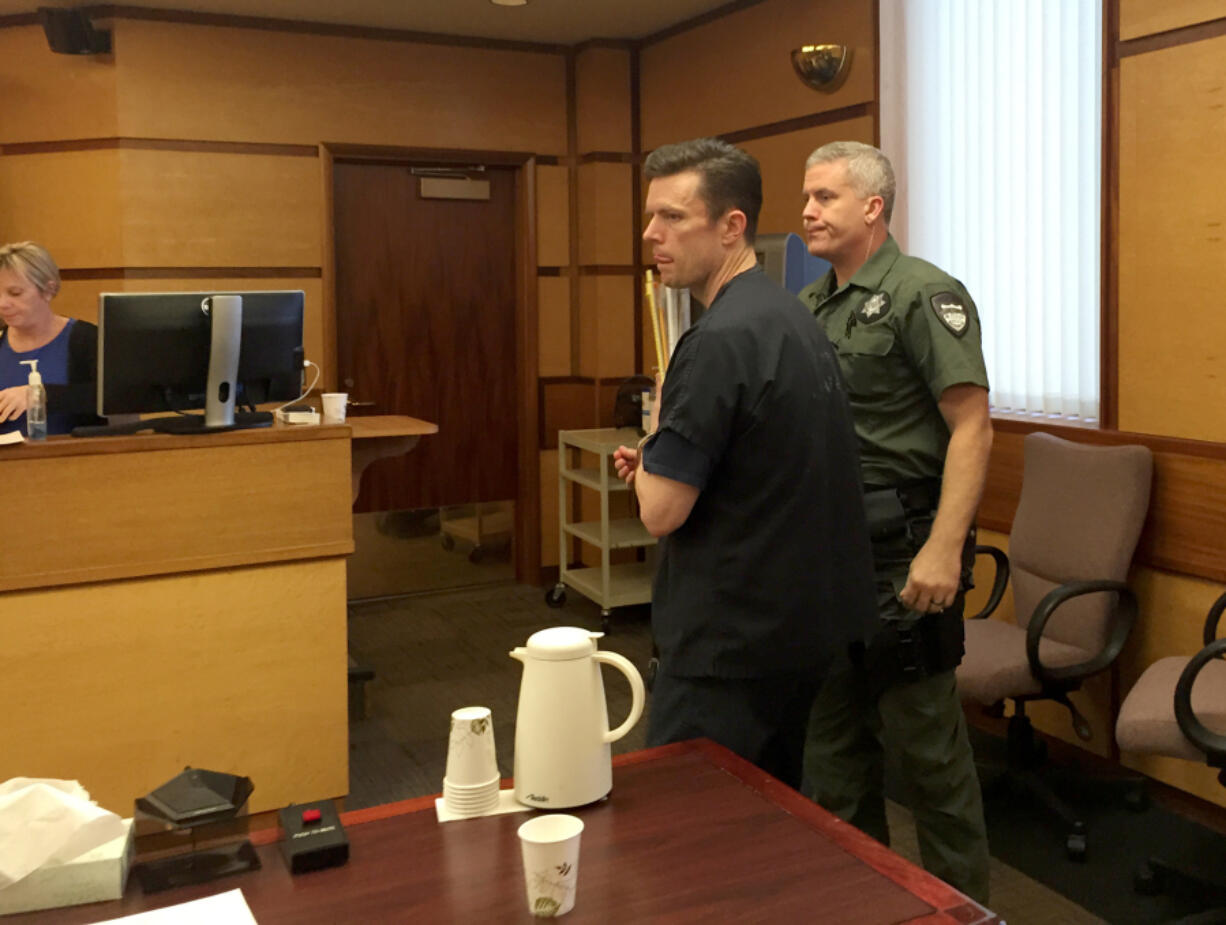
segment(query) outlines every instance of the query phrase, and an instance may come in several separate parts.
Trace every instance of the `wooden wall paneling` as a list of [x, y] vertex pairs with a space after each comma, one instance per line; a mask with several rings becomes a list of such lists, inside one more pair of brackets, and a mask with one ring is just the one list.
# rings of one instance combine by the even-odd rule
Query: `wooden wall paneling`
[[[643, 149], [648, 151], [664, 143], [768, 124], [873, 100], [876, 64], [873, 4], [849, 0], [767, 0], [643, 47], [640, 52]], [[819, 93], [802, 84], [791, 68], [790, 51], [806, 43], [844, 43], [854, 50], [846, 82], [833, 93]], [[735, 62], [735, 76], [727, 76], [729, 62]]]
[[800, 192], [803, 181], [804, 163], [809, 154], [819, 146], [832, 141], [851, 140], [872, 144], [875, 120], [868, 116], [741, 143], [740, 147], [759, 160], [763, 181], [763, 205], [758, 229], [761, 234], [800, 232], [802, 203]]
[[627, 231], [634, 224], [632, 179], [635, 168], [629, 164], [595, 162], [578, 165], [579, 212], [578, 222], [579, 263], [583, 265], [629, 265], [633, 263], [633, 252]]
[[320, 161], [316, 158], [125, 149], [120, 152], [125, 266], [320, 266], [322, 247]]
[[[1120, 63], [1119, 339], [1119, 427], [1123, 430], [1226, 442], [1226, 417], [1211, 411], [1226, 404], [1226, 384], [1219, 345], [1226, 340], [1226, 315], [1213, 295], [1226, 290], [1226, 185], [1222, 184], [1220, 150], [1226, 146], [1226, 36], [1123, 58]], [[1177, 169], [1172, 162], [1173, 151], [1179, 152]]]
[[[326, 334], [323, 316], [322, 280], [318, 278], [300, 278], [230, 277], [162, 278], [157, 276], [145, 278], [66, 279], [54, 304], [56, 312], [96, 323], [98, 310], [98, 295], [103, 292], [151, 292], [216, 291], [303, 290], [305, 295], [303, 344], [306, 357], [323, 367], [323, 375], [316, 388], [322, 391], [335, 381], [335, 368], [329, 345], [334, 343]], [[173, 273], [175, 268], [167, 268], [166, 273]]]
[[541, 379], [539, 384], [540, 392], [540, 450], [556, 450], [558, 445], [557, 434], [558, 430], [575, 430], [596, 427], [594, 412], [595, 402], [595, 385], [590, 378], [568, 377], [561, 379]]
[[577, 153], [628, 151], [631, 140], [630, 53], [628, 49], [589, 47], [576, 54], [576, 77]]
[[635, 277], [628, 275], [592, 275], [583, 275], [580, 281], [580, 375], [595, 378], [624, 377], [634, 374], [635, 354], [634, 295]]
[[235, 28], [117, 19], [114, 34], [120, 91], [120, 134], [127, 136], [311, 144], [326, 141], [455, 149], [511, 150], [557, 154], [566, 150], [564, 56], [552, 53], [462, 47]]
[[1154, 568], [1226, 582], [1226, 546], [1220, 541], [1226, 530], [1226, 450], [1211, 444], [1159, 438], [1133, 433], [1095, 430], [1090, 428], [1045, 426], [997, 420], [985, 494], [979, 509], [978, 522], [984, 527], [1003, 532], [1009, 531], [1022, 483], [1024, 435], [1033, 430], [1044, 430], [1069, 440], [1104, 445], [1145, 444], [1153, 450], [1155, 472], [1148, 516], [1138, 548], [1137, 561]]
[[[559, 516], [558, 451], [555, 449], [539, 451], [540, 515], [540, 562], [543, 567], [556, 567], [559, 563]], [[554, 436], [554, 444], [556, 448], [556, 430]]]
[[[0, 775], [79, 779], [103, 808], [130, 816], [134, 800], [190, 765], [251, 776], [256, 785], [249, 810], [262, 813], [301, 800], [342, 796], [348, 792], [348, 750], [345, 677], [345, 562], [337, 558], [69, 587], [4, 596], [5, 634], [21, 641], [23, 652], [55, 654], [8, 659], [0, 680], [0, 697], [6, 705], [6, 744], [0, 757]], [[183, 518], [181, 522], [214, 539], [223, 534]], [[348, 494], [347, 475], [337, 483]]]
[[4, 88], [4, 118], [0, 123], [0, 144], [116, 136], [117, 132], [116, 68], [113, 56], [80, 56], [56, 54], [50, 51], [41, 25], [0, 29], [0, 80]]
[[1120, 39], [1127, 40], [1226, 17], [1226, 0], [1119, 0]]
[[123, 265], [123, 246], [120, 165], [121, 152], [113, 149], [0, 156], [0, 242], [34, 240], [47, 247], [61, 267], [110, 267]]
[[548, 277], [542, 276], [537, 278], [538, 306], [537, 328], [538, 370], [540, 377], [570, 376], [571, 337], [570, 312], [570, 280], [565, 277]]
[[570, 224], [568, 167], [564, 166], [541, 165], [536, 167], [536, 203], [537, 261], [540, 266], [564, 267], [570, 263]]

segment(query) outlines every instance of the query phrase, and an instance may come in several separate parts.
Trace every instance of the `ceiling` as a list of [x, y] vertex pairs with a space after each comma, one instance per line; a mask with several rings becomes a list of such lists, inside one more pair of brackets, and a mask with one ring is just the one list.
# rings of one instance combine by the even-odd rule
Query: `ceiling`
[[[729, 0], [531, 0], [523, 7], [499, 7], [486, 0], [346, 0], [342, 4], [332, 0], [150, 0], [146, 4], [138, 0], [134, 5], [196, 12], [342, 24], [475, 37], [569, 45], [593, 38], [639, 39], [727, 4]], [[67, 7], [93, 5], [79, 0], [0, 0], [0, 16], [32, 12], [39, 6]]]

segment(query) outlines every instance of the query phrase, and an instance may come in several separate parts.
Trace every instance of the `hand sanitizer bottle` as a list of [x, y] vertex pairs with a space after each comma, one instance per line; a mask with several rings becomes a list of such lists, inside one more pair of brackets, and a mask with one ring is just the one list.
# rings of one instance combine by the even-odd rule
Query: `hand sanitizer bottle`
[[38, 360], [19, 361], [31, 367], [28, 379], [28, 395], [26, 415], [27, 423], [27, 435], [30, 440], [41, 440], [47, 437], [47, 413], [46, 394], [41, 375], [38, 371]]

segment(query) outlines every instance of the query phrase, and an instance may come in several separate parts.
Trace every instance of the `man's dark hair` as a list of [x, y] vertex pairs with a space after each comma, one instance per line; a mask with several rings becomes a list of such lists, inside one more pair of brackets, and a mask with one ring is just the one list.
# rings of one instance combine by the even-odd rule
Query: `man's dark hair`
[[644, 177], [648, 180], [671, 176], [690, 170], [697, 172], [701, 180], [698, 192], [713, 221], [731, 209], [738, 209], [746, 215], [745, 241], [753, 244], [763, 197], [760, 169], [756, 159], [731, 144], [715, 138], [702, 138], [662, 146], [651, 152], [644, 163]]

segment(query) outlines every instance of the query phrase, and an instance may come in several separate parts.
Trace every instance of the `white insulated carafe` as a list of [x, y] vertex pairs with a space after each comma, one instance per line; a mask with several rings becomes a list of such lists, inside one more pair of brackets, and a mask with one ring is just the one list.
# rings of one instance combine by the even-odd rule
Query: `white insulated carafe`
[[[597, 650], [596, 640], [604, 634], [575, 627], [555, 627], [532, 633], [526, 644], [508, 653], [523, 664], [516, 725], [514, 756], [514, 796], [522, 804], [547, 809], [581, 806], [604, 798], [611, 790], [611, 743], [625, 735], [641, 717], [645, 698], [643, 680], [631, 661], [616, 653]], [[629, 717], [618, 727], [610, 731], [600, 663], [610, 664], [625, 674], [633, 692]]]

